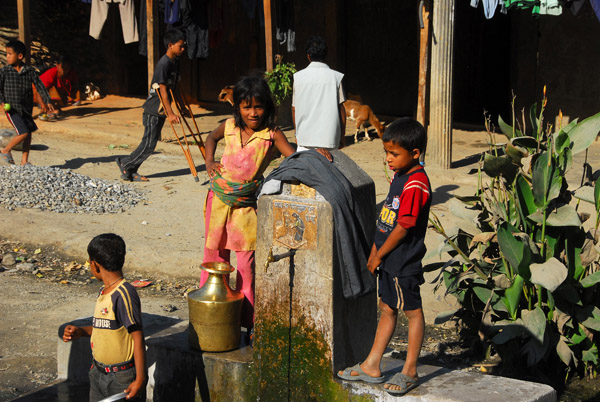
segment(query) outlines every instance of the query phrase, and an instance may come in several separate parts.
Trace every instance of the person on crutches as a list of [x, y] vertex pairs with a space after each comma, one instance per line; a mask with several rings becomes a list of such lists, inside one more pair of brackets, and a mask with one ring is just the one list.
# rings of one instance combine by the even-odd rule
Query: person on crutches
[[[154, 151], [160, 136], [166, 118], [173, 124], [180, 123], [180, 118], [171, 108], [171, 97], [170, 93], [177, 85], [179, 70], [179, 58], [185, 50], [185, 35], [181, 30], [171, 29], [165, 33], [163, 40], [167, 49], [165, 55], [158, 61], [153, 75], [148, 97], [143, 106], [143, 117], [144, 133], [141, 141], [137, 148], [128, 156], [115, 159], [121, 173], [121, 179], [131, 181], [149, 181], [146, 177], [139, 174], [138, 170], [140, 166]], [[158, 90], [154, 87], [158, 84]]]

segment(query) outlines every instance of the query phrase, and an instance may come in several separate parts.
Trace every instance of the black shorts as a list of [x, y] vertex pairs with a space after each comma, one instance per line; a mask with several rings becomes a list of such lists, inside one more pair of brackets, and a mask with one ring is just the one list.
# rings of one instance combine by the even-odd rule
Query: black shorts
[[381, 301], [393, 309], [407, 311], [418, 309], [422, 307], [422, 301], [420, 293], [420, 285], [424, 283], [424, 278], [422, 273], [411, 276], [401, 277], [395, 277], [384, 271], [380, 271], [379, 278], [379, 294]]
[[12, 125], [16, 131], [17, 135], [20, 135], [28, 133], [32, 133], [38, 129], [31, 115], [24, 114], [20, 114], [16, 112], [7, 112], [6, 114], [9, 121]]

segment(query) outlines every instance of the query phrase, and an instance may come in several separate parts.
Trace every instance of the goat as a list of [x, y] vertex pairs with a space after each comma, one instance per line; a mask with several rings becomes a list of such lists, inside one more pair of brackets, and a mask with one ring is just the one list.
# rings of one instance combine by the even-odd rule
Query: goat
[[101, 98], [103, 96], [101, 96], [99, 87], [92, 82], [89, 82], [85, 84], [84, 88], [85, 88], [84, 92], [86, 96], [86, 100], [93, 101]]
[[221, 91], [218, 96], [218, 100], [221, 102], [227, 102], [231, 104], [232, 106], [234, 105], [233, 98], [233, 90], [234, 86], [233, 85], [229, 85], [224, 87]]
[[385, 127], [374, 114], [369, 106], [361, 104], [359, 102], [351, 100], [346, 100], [344, 104], [347, 120], [356, 121], [356, 131], [353, 142], [358, 143], [358, 135], [362, 128], [365, 133], [365, 137], [370, 141], [372, 140], [365, 125], [368, 120], [371, 126], [375, 129], [380, 139], [381, 138]]

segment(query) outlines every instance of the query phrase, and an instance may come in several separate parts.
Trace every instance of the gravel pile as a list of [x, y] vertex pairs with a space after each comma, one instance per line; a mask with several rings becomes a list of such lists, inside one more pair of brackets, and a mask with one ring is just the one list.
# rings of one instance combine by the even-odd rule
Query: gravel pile
[[131, 185], [91, 178], [71, 171], [51, 167], [29, 166], [0, 166], [0, 204], [10, 211], [16, 208], [35, 208], [62, 213], [85, 213], [98, 214], [123, 212], [146, 200], [144, 194]]

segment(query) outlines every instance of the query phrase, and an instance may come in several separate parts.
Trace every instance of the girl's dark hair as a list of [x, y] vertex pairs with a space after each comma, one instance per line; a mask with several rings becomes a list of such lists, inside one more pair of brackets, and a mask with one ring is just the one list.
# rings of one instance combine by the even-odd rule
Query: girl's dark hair
[[387, 126], [382, 137], [382, 142], [391, 142], [402, 147], [407, 150], [411, 151], [414, 149], [419, 149], [422, 153], [425, 150], [427, 142], [427, 137], [424, 127], [416, 120], [410, 117], [403, 117], [397, 119]]
[[125, 241], [118, 235], [111, 233], [106, 233], [94, 237], [90, 242], [87, 248], [90, 261], [94, 261], [100, 265], [105, 269], [113, 272], [122, 270], [124, 263], [126, 251]]
[[276, 128], [276, 122], [277, 118], [275, 106], [269, 86], [265, 79], [261, 75], [255, 74], [241, 78], [235, 85], [233, 91], [233, 98], [234, 102], [233, 109], [233, 115], [235, 120], [235, 124], [242, 129], [246, 127], [240, 113], [240, 106], [243, 101], [251, 102], [254, 98], [263, 105], [264, 109], [263, 121], [261, 123], [261, 127], [265, 127], [272, 130]]

